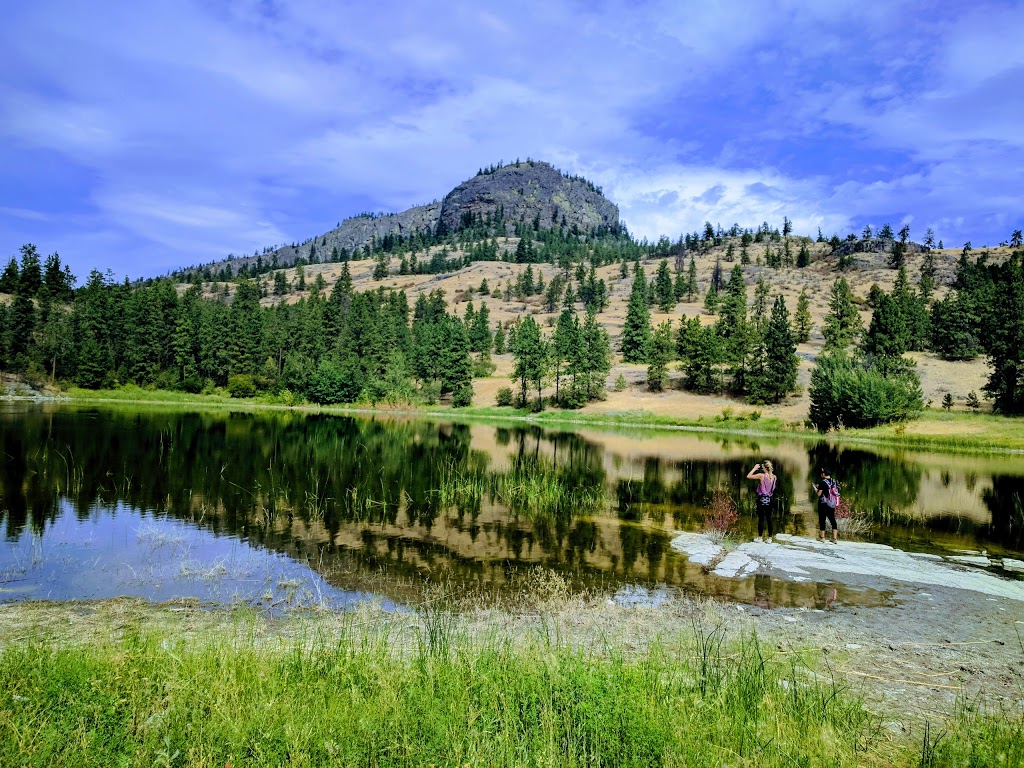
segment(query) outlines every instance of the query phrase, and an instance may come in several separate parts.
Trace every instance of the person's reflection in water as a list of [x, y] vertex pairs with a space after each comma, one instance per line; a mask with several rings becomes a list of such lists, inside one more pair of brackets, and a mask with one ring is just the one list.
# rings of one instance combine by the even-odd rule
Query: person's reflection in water
[[772, 608], [771, 595], [771, 577], [766, 574], [754, 574], [754, 605], [761, 608]]
[[826, 583], [818, 583], [816, 592], [815, 603], [816, 609], [826, 610], [834, 608], [838, 597], [838, 592], [836, 588], [830, 584]]

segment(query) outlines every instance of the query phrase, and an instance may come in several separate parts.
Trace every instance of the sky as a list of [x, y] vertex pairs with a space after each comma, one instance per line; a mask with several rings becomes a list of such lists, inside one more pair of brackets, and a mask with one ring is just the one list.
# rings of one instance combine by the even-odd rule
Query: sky
[[652, 239], [702, 229], [703, 223], [778, 226], [788, 216], [797, 234], [841, 234], [889, 223], [919, 239], [930, 226], [945, 245], [996, 245], [1024, 223], [1024, 1], [777, 0], [700, 2], [524, 0], [518, 3], [285, 0], [37, 0], [8, 4], [0, 30], [0, 261], [31, 241], [45, 255], [56, 251], [81, 280], [93, 268], [137, 278], [307, 239], [362, 211], [393, 212], [440, 198], [483, 166], [531, 157], [600, 184], [634, 237]]

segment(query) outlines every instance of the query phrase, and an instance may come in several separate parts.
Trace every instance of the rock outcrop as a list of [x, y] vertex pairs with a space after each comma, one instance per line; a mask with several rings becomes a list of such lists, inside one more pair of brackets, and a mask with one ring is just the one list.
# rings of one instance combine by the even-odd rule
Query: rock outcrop
[[330, 260], [334, 251], [351, 254], [373, 243], [381, 243], [388, 235], [406, 238], [419, 233], [434, 234], [440, 226], [446, 232], [458, 231], [466, 220], [482, 221], [500, 216], [511, 235], [516, 222], [531, 223], [538, 219], [541, 228], [563, 227], [570, 231], [581, 233], [590, 232], [602, 227], [615, 228], [619, 226], [619, 212], [617, 206], [606, 198], [598, 187], [584, 179], [565, 175], [546, 162], [526, 161], [486, 170], [459, 185], [445, 196], [443, 201], [415, 207], [400, 213], [381, 215], [360, 215], [345, 220], [336, 228], [296, 246], [285, 246], [259, 256], [235, 258], [216, 265], [217, 270], [226, 266], [235, 274], [242, 266], [275, 263], [280, 267], [292, 266], [299, 257], [312, 261]]
[[457, 229], [468, 212], [479, 218], [502, 211], [506, 222], [531, 222], [538, 218], [542, 228], [565, 226], [588, 232], [602, 226], [613, 227], [619, 224], [619, 209], [602, 194], [599, 189], [584, 179], [564, 175], [548, 163], [527, 161], [483, 173], [459, 185], [446, 196], [441, 204], [440, 221], [449, 232]]
[[[863, 239], [847, 240], [843, 241], [839, 247], [832, 251], [831, 256], [849, 256], [857, 254], [888, 254], [892, 252], [894, 246], [898, 241], [886, 238], [873, 238]], [[931, 248], [918, 243], [908, 241], [903, 244], [905, 254], [927, 253]]]

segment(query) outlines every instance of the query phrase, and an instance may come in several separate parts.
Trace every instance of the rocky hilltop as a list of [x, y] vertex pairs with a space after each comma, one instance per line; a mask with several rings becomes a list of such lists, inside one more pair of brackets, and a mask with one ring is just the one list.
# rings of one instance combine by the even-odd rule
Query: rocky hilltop
[[334, 252], [351, 254], [373, 243], [380, 244], [388, 236], [407, 238], [414, 235], [458, 231], [468, 221], [502, 220], [510, 235], [516, 223], [531, 223], [539, 219], [541, 228], [564, 227], [568, 230], [582, 233], [619, 225], [618, 207], [604, 196], [600, 188], [583, 178], [567, 176], [548, 163], [529, 160], [481, 170], [477, 175], [454, 188], [442, 201], [411, 208], [403, 212], [383, 215], [360, 215], [345, 220], [336, 228], [296, 246], [284, 246], [256, 257], [234, 258], [217, 265], [218, 269], [226, 267], [234, 274], [244, 265], [275, 263], [279, 267], [292, 266], [299, 257], [311, 262], [331, 260]]
[[618, 207], [604, 196], [599, 188], [582, 178], [565, 176], [548, 163], [528, 161], [482, 172], [458, 186], [445, 197], [441, 205], [440, 221], [448, 232], [457, 229], [468, 213], [479, 219], [502, 211], [506, 222], [530, 222], [539, 217], [542, 227], [565, 226], [587, 232], [602, 226], [617, 226], [619, 222]]

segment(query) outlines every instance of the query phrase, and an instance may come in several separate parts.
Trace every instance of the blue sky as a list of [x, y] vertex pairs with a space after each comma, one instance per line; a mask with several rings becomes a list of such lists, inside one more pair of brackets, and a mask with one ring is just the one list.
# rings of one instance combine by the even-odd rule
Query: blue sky
[[137, 277], [312, 237], [359, 211], [394, 211], [438, 199], [483, 165], [530, 156], [600, 183], [635, 236], [654, 238], [696, 230], [705, 222], [748, 225], [792, 219], [798, 233], [859, 231], [865, 224], [908, 224], [917, 238], [930, 226], [948, 244], [996, 245], [1024, 221], [1024, 2], [765, 1], [753, 2], [462, 2], [343, 3], [324, 0], [150, 0], [142, 1], [35, 0], [6, 7], [0, 42], [0, 259], [33, 241], [43, 253], [57, 251], [81, 279], [93, 267]]

